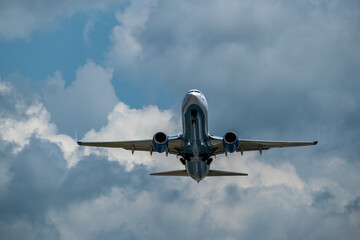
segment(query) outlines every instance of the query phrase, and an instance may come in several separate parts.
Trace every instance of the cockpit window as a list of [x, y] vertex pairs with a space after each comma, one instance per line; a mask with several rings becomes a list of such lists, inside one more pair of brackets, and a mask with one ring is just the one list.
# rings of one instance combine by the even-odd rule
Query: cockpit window
[[194, 89], [193, 89], [188, 92], [193, 92], [200, 93], [200, 94], [202, 93], [198, 90]]

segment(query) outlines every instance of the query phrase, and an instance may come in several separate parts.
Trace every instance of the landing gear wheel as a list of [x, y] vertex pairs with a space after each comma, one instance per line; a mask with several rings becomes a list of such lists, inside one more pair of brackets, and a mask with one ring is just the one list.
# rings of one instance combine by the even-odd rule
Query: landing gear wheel
[[184, 158], [180, 158], [181, 163], [184, 165], [186, 165], [186, 162]]
[[207, 160], [207, 165], [210, 165], [213, 160], [214, 159], [210, 158]]

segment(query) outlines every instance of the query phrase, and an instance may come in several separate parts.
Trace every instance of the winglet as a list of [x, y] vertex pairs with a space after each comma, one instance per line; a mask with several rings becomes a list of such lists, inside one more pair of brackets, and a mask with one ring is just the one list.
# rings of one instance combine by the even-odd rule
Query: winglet
[[80, 140], [79, 142], [77, 136], [77, 132], [75, 129], [75, 141], [76, 141], [78, 145], [82, 145], [82, 143]]
[[318, 135], [318, 136], [316, 141], [313, 141], [313, 145], [317, 145], [319, 141], [320, 137], [320, 129]]

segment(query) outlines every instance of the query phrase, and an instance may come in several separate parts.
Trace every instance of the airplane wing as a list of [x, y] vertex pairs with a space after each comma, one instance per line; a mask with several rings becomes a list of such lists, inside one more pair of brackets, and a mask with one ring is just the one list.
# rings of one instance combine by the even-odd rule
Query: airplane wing
[[149, 175], [154, 176], [185, 176], [189, 177], [189, 175], [186, 170], [178, 170], [174, 171], [162, 172], [156, 173], [152, 173]]
[[[276, 148], [293, 147], [304, 146], [315, 145], [319, 142], [317, 141], [271, 141], [257, 140], [239, 139], [239, 145], [236, 151], [239, 152], [243, 153], [245, 151], [258, 151], [262, 154], [262, 150], [267, 150], [271, 148]], [[225, 150], [223, 146], [222, 137], [210, 136], [211, 149], [213, 149], [215, 155], [225, 153]]]
[[[216, 170], [209, 170], [209, 172], [207, 176], [248, 176], [248, 174], [246, 173], [233, 172]], [[189, 175], [186, 170], [175, 170], [177, 171], [173, 171], [154, 173], [149, 174], [152, 176], [185, 176], [189, 177]]]
[[[77, 141], [78, 145], [86, 146], [99, 147], [118, 148], [122, 148], [126, 150], [131, 150], [133, 154], [135, 150], [136, 151], [147, 151], [151, 154], [156, 151], [152, 143], [152, 138], [147, 140], [123, 141], [107, 142], [87, 142]], [[168, 144], [168, 153], [176, 155], [180, 153], [176, 150], [181, 148], [181, 141], [182, 137], [180, 136], [172, 136], [174, 137], [169, 137]]]
[[247, 173], [231, 172], [227, 171], [213, 170], [209, 170], [209, 172], [207, 176], [248, 176], [248, 174]]

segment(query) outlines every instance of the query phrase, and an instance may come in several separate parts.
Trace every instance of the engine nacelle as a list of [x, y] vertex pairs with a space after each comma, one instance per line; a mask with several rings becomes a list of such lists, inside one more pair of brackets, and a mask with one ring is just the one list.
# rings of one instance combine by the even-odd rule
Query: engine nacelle
[[239, 143], [239, 140], [235, 132], [228, 132], [224, 135], [223, 140], [223, 145], [226, 150], [226, 151], [231, 153], [235, 151], [238, 147]]
[[157, 132], [153, 137], [152, 143], [154, 148], [155, 148], [157, 152], [161, 153], [165, 151], [167, 149], [168, 145], [168, 137], [165, 133], [161, 132]]

